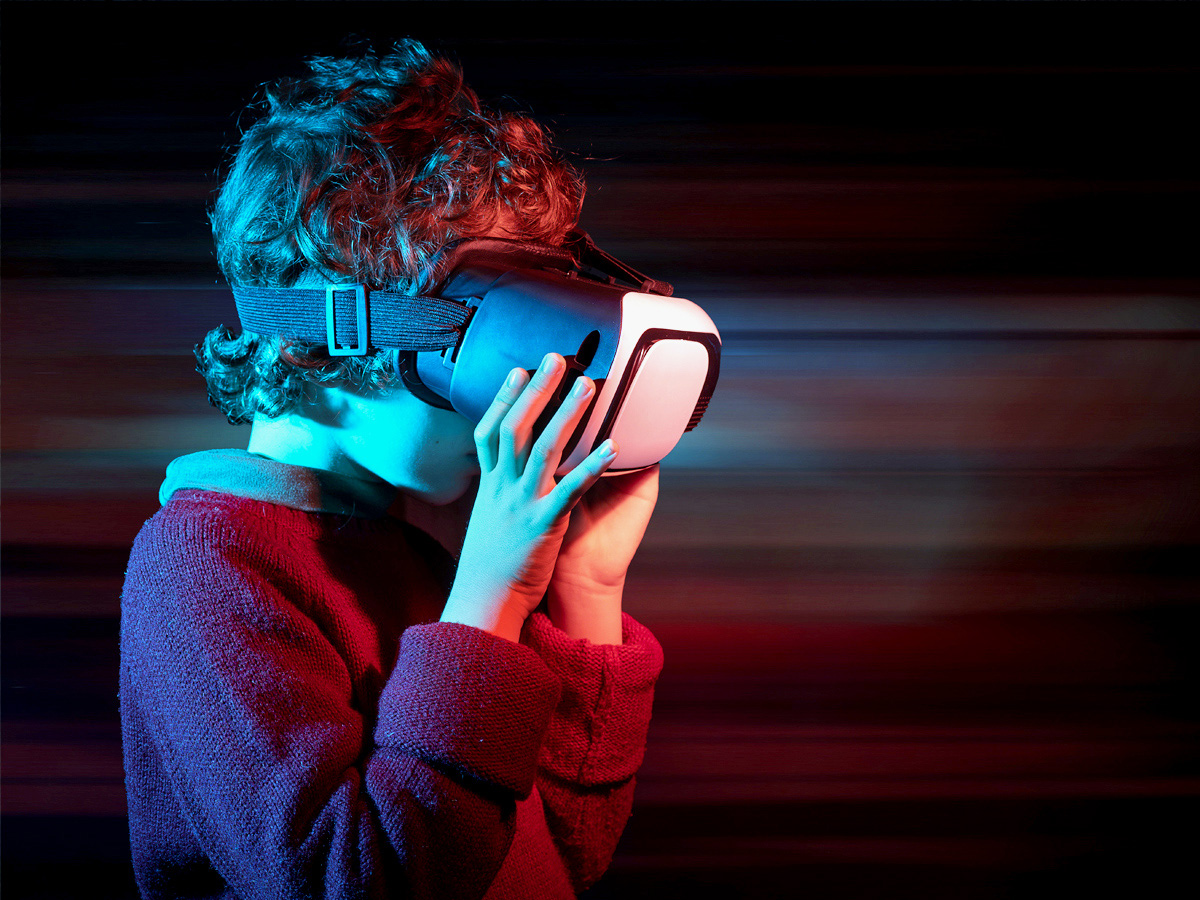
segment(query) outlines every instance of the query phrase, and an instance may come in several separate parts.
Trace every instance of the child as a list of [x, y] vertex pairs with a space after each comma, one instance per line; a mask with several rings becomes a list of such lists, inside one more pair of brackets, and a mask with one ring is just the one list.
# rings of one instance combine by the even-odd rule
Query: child
[[[613, 456], [604, 445], [556, 483], [560, 455], [596, 386], [585, 377], [539, 435], [532, 428], [564, 370], [564, 359], [551, 353], [532, 377], [516, 368], [477, 427], [457, 413], [427, 405], [405, 389], [386, 354], [330, 358], [325, 347], [219, 328], [196, 351], [211, 399], [234, 423], [252, 422], [248, 450], [207, 451], [173, 461], [159, 496], [164, 506], [143, 528], [133, 547], [123, 594], [121, 700], [133, 863], [145, 897], [324, 897], [553, 898], [574, 896], [604, 873], [628, 817], [662, 656], [651, 633], [620, 610], [623, 579], [655, 505], [658, 469], [598, 480]], [[584, 187], [532, 120], [483, 109], [455, 66], [409, 41], [384, 56], [311, 60], [312, 75], [268, 88], [266, 111], [241, 142], [212, 214], [219, 261], [229, 283], [280, 287], [350, 283], [418, 292], [432, 256], [448, 241], [485, 235], [560, 244], [577, 219]], [[458, 564], [424, 532], [386, 513], [398, 493], [437, 505], [461, 498], [478, 477], [477, 495]]]

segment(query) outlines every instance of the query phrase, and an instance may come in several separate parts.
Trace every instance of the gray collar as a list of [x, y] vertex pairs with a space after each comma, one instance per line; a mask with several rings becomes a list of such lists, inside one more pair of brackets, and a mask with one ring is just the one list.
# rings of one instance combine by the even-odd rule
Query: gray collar
[[384, 481], [358, 478], [318, 469], [287, 464], [239, 449], [221, 449], [198, 452], [180, 457], [169, 463], [159, 494], [160, 503], [165, 505], [175, 491], [194, 489], [219, 492], [280, 505], [307, 512], [328, 513], [369, 518], [383, 517], [397, 496], [398, 490]]

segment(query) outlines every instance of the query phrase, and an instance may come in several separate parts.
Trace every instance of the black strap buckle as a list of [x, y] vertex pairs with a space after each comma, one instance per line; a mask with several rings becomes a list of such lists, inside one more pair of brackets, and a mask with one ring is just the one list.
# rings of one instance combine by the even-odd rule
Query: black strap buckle
[[[328, 353], [330, 357], [363, 356], [368, 353], [369, 335], [369, 324], [367, 306], [367, 290], [365, 284], [328, 284], [326, 288], [326, 324]], [[354, 346], [340, 347], [336, 346], [334, 300], [335, 292], [353, 290], [355, 294], [357, 340]]]

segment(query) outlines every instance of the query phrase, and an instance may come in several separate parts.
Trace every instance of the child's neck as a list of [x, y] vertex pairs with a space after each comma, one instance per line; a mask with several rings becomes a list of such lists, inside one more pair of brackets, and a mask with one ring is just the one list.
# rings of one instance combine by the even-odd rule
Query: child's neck
[[330, 427], [305, 416], [290, 413], [272, 419], [260, 414], [256, 415], [251, 428], [248, 451], [280, 462], [328, 471], [359, 478], [378, 480], [376, 476], [364, 469], [347, 456]]

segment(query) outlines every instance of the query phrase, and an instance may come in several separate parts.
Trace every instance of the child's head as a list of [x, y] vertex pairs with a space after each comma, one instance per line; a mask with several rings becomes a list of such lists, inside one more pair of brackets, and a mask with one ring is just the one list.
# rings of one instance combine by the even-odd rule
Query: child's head
[[[263, 116], [244, 133], [211, 215], [220, 267], [230, 284], [282, 287], [361, 282], [374, 288], [420, 291], [432, 256], [450, 240], [493, 235], [558, 244], [576, 223], [584, 192], [582, 178], [553, 148], [545, 131], [528, 117], [483, 108], [454, 63], [431, 55], [418, 42], [402, 41], [388, 55], [311, 59], [309, 77], [283, 80], [266, 88]], [[209, 397], [234, 424], [304, 411], [304, 398], [313, 385], [337, 385], [369, 396], [390, 389], [403, 390], [387, 353], [332, 359], [321, 344], [284, 343], [272, 335], [234, 334], [224, 327], [212, 330], [197, 350], [199, 369], [208, 382]]]

